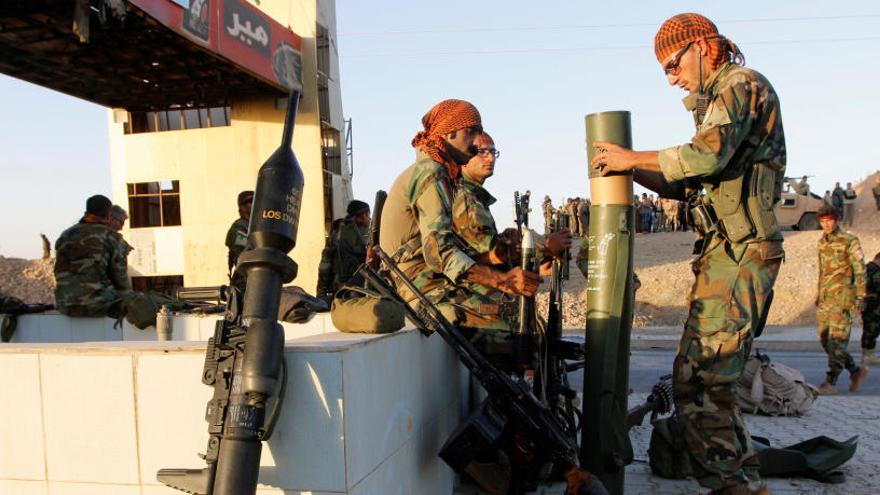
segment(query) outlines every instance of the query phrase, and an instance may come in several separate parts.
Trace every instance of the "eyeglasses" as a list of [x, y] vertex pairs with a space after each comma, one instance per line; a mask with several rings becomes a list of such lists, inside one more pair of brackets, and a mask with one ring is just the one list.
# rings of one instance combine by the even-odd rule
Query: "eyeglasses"
[[495, 148], [478, 148], [477, 150], [477, 154], [482, 156], [486, 156], [490, 155], [490, 154], [496, 158], [500, 156], [501, 152]]
[[681, 70], [680, 65], [681, 59], [691, 46], [692, 46], [693, 42], [690, 42], [677, 52], [673, 58], [664, 68], [664, 73], [667, 75], [678, 75]]

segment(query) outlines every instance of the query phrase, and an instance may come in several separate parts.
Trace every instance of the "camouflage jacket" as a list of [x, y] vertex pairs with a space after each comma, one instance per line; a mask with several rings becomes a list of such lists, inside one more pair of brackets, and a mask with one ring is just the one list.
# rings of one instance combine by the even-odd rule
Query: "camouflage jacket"
[[[778, 97], [769, 82], [756, 71], [730, 63], [724, 63], [705, 82], [705, 88], [710, 100], [705, 116], [697, 126], [696, 133], [689, 143], [659, 151], [659, 161], [662, 175], [676, 193], [668, 196], [681, 200], [701, 190], [705, 190], [705, 200], [714, 206], [719, 218], [744, 208], [750, 196], [755, 196], [763, 211], [764, 218], [756, 219], [764, 225], [753, 238], [757, 240], [781, 240], [782, 236], [772, 212], [773, 204], [780, 192], [786, 164], [786, 150]], [[691, 94], [684, 100], [686, 108], [695, 112], [696, 94]], [[737, 179], [757, 180], [759, 184], [736, 184]], [[760, 174], [754, 170], [756, 164], [764, 165]]]
[[106, 225], [80, 222], [64, 231], [55, 243], [56, 259], [54, 270], [56, 281], [55, 297], [57, 311], [72, 316], [103, 316], [111, 306], [132, 292], [127, 275], [126, 253], [119, 240], [121, 236]]
[[[365, 262], [369, 235], [368, 230], [357, 225], [353, 219], [349, 218], [342, 221], [337, 228], [333, 229], [327, 239], [325, 248], [322, 252], [322, 258], [319, 270], [318, 296], [331, 296], [345, 284], [350, 282], [357, 268]], [[353, 281], [359, 286], [363, 281]]]
[[861, 246], [857, 237], [838, 228], [829, 235], [822, 235], [818, 244], [819, 279], [818, 288], [819, 300], [835, 302], [843, 307], [850, 306], [856, 298], [864, 297], [866, 293], [866, 273]]
[[543, 201], [542, 207], [543, 213], [546, 218], [551, 218], [555, 212], [555, 209], [552, 204], [552, 200], [548, 200]]
[[249, 220], [239, 217], [232, 223], [227, 232], [225, 239], [225, 244], [229, 251], [229, 266], [230, 268], [236, 264], [239, 256], [247, 248], [248, 240]]
[[487, 190], [463, 174], [456, 187], [452, 211], [453, 223], [455, 232], [476, 255], [488, 253], [496, 243], [498, 232], [489, 207], [497, 201]]
[[457, 282], [476, 262], [467, 254], [465, 244], [455, 235], [452, 220], [453, 184], [444, 166], [432, 160], [428, 155], [419, 150], [416, 162], [401, 173], [390, 188], [381, 218], [380, 247], [391, 256], [399, 254], [400, 266], [414, 281], [417, 286], [425, 292]]

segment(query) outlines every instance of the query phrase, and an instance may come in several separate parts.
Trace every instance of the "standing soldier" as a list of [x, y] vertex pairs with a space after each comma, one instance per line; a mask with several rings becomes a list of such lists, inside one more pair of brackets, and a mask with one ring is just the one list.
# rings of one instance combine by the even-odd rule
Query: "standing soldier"
[[839, 213], [834, 207], [824, 206], [817, 213], [823, 232], [818, 244], [819, 280], [817, 301], [817, 313], [818, 335], [823, 348], [828, 356], [829, 371], [819, 389], [820, 395], [831, 395], [837, 393], [836, 383], [839, 375], [845, 367], [849, 371], [851, 379], [849, 390], [853, 392], [857, 391], [867, 375], [869, 370], [867, 366], [857, 366], [852, 357], [846, 349], [849, 342], [853, 310], [861, 306], [866, 294], [866, 277], [862, 251], [857, 237], [841, 230], [838, 225]]
[[852, 182], [847, 182], [846, 188], [844, 191], [844, 208], [842, 224], [848, 226], [852, 226], [854, 221], [855, 211], [855, 202], [857, 198], [857, 194], [852, 186]]
[[228, 273], [232, 285], [236, 287], [243, 293], [246, 285], [246, 274], [235, 271], [238, 259], [242, 252], [247, 248], [249, 223], [254, 195], [254, 191], [241, 191], [237, 198], [239, 217], [234, 220], [227, 232], [225, 239], [225, 244], [228, 249]]
[[520, 206], [523, 217], [523, 224], [528, 228], [528, 223], [530, 208], [530, 190], [527, 190], [524, 195], [520, 199]]
[[577, 208], [579, 228], [579, 233], [581, 237], [587, 237], [589, 230], [589, 214], [590, 204], [588, 200], [582, 197], [579, 201]]
[[549, 195], [546, 195], [543, 202], [542, 206], [545, 226], [545, 235], [549, 234], [553, 231], [554, 215], [554, 209]]
[[570, 224], [571, 232], [576, 235], [581, 236], [580, 218], [577, 211], [579, 202], [579, 198], [570, 198], [566, 204], [566, 213], [568, 216]]
[[734, 387], [743, 370], [754, 337], [769, 310], [771, 292], [783, 258], [782, 235], [772, 209], [780, 195], [786, 160], [785, 144], [778, 97], [767, 79], [757, 72], [742, 66], [744, 56], [733, 42], [720, 35], [714, 23], [702, 15], [689, 13], [671, 17], [662, 25], [655, 38], [655, 54], [670, 83], [690, 93], [684, 103], [693, 113], [697, 132], [689, 143], [657, 151], [632, 151], [610, 143], [599, 142], [591, 165], [603, 174], [634, 171], [634, 180], [663, 196], [683, 200], [703, 190], [705, 194], [694, 200], [695, 219], [701, 219], [694, 265], [695, 281], [689, 299], [689, 314], [674, 363], [673, 383], [676, 408], [697, 480], [714, 494], [768, 493], [759, 476], [757, 458], [748, 430], [736, 405]]
[[861, 343], [862, 351], [862, 364], [868, 365], [875, 364], [880, 364], [880, 358], [875, 357], [875, 351], [876, 341], [880, 333], [880, 252], [878, 252], [873, 259], [866, 267], [867, 280], [866, 287], [866, 294], [862, 310], [863, 330]]

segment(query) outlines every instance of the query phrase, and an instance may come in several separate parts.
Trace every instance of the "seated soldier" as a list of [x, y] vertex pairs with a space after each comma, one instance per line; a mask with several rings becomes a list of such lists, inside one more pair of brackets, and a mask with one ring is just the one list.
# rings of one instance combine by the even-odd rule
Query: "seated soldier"
[[366, 261], [369, 242], [369, 229], [371, 218], [369, 205], [362, 201], [352, 199], [347, 208], [347, 216], [339, 221], [334, 222], [322, 253], [316, 295], [329, 302], [340, 288], [346, 284], [362, 285], [364, 281], [357, 277], [353, 280], [355, 272], [359, 266]]
[[[457, 182], [452, 211], [454, 230], [477, 260], [483, 258], [497, 268], [506, 270], [520, 265], [519, 244], [519, 233], [512, 229], [499, 234], [489, 207], [497, 200], [483, 187], [486, 179], [493, 175], [497, 159], [500, 155], [491, 137], [484, 132], [474, 138], [477, 154], [461, 167], [461, 176]], [[518, 306], [515, 298], [496, 289], [464, 279], [459, 285], [458, 306], [469, 316], [464, 331], [480, 351], [496, 365], [504, 369], [512, 370], [512, 330], [518, 323]], [[549, 235], [544, 246], [539, 248], [538, 260], [558, 255], [571, 245], [571, 235], [566, 229]]]
[[[445, 100], [431, 109], [422, 119], [424, 129], [415, 136], [411, 144], [418, 149], [416, 162], [401, 173], [390, 188], [381, 219], [380, 245], [385, 252], [398, 258], [399, 266], [452, 323], [461, 327], [475, 328], [498, 316], [477, 314], [461, 303], [475, 295], [459, 286], [466, 279], [509, 294], [533, 296], [540, 280], [538, 274], [526, 272], [517, 267], [504, 272], [492, 268], [487, 257], [474, 259], [454, 232], [452, 223], [453, 181], [459, 177], [461, 168], [474, 155], [473, 144], [476, 135], [482, 131], [480, 115], [474, 106], [462, 100]], [[414, 298], [402, 283], [394, 281], [403, 299], [410, 300]]]
[[[95, 195], [87, 199], [85, 214], [78, 223], [64, 231], [55, 243], [56, 257], [54, 269], [56, 282], [55, 297], [55, 308], [63, 314], [76, 317], [95, 317], [106, 316], [118, 318], [130, 313], [129, 321], [141, 328], [155, 324], [155, 314], [159, 304], [174, 301], [164, 300], [159, 296], [147, 296], [132, 291], [127, 274], [127, 251], [120, 235], [108, 225], [112, 202], [104, 195]], [[137, 314], [137, 323], [131, 318]]]

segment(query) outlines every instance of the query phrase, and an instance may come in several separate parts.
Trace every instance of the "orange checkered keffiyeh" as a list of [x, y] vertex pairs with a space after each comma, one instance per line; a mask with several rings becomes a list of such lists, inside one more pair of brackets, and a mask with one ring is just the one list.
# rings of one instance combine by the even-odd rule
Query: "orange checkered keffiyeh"
[[706, 17], [695, 13], [683, 13], [675, 16], [665, 21], [655, 36], [655, 55], [661, 63], [668, 57], [689, 43], [701, 39], [708, 42], [708, 56], [713, 70], [725, 62], [729, 61], [739, 64], [744, 64], [744, 57], [737, 46], [718, 32], [716, 25]]
[[427, 154], [435, 161], [445, 165], [451, 178], [455, 179], [459, 173], [459, 167], [455, 162], [446, 152], [443, 136], [451, 132], [470, 127], [481, 127], [481, 116], [475, 106], [465, 100], [449, 99], [436, 104], [422, 119], [424, 129], [416, 134], [412, 141], [412, 146], [421, 150]]

